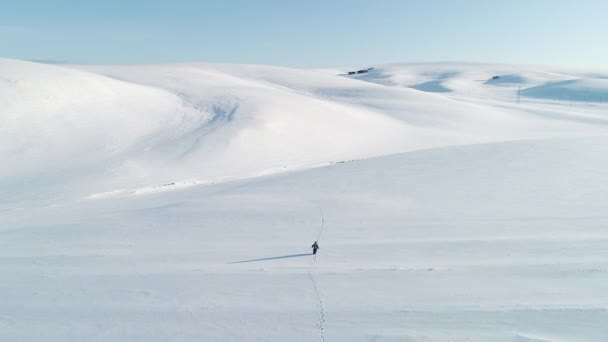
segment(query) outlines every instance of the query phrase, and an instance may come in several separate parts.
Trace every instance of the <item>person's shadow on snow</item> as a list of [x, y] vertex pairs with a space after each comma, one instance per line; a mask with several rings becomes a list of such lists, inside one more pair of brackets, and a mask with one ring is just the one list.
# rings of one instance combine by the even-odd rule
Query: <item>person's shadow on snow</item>
[[282, 259], [289, 258], [293, 258], [307, 256], [314, 255], [311, 253], [306, 253], [302, 254], [297, 254], [281, 256], [262, 258], [256, 259], [246, 260], [231, 262], [227, 263], [230, 264], [245, 263], [252, 262], [268, 260]]

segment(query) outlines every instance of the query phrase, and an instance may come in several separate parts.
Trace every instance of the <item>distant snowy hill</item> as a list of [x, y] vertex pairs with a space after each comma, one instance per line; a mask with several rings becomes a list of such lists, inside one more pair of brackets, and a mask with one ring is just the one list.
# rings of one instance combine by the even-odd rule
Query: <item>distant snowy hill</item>
[[344, 75], [352, 78], [389, 86], [405, 87], [433, 93], [449, 93], [455, 95], [468, 95], [481, 98], [497, 98], [514, 101], [520, 89], [521, 95], [530, 99], [536, 99], [598, 103], [606, 102], [608, 97], [608, 72], [596, 72], [577, 70], [563, 70], [530, 66], [443, 63], [434, 64], [397, 64], [378, 67], [364, 74]]
[[[599, 72], [523, 66], [442, 63], [378, 65], [365, 74], [347, 75], [345, 70], [308, 70], [256, 65], [198, 64], [107, 66], [48, 65], [6, 59], [0, 60], [0, 166], [0, 341], [299, 341], [518, 342], [601, 341], [606, 337], [608, 262], [606, 222], [608, 149], [607, 75]], [[315, 259], [307, 253], [316, 238], [321, 248]]]
[[[196, 184], [254, 176], [342, 161], [451, 145], [602, 133], [606, 119], [602, 112], [605, 107], [592, 102], [573, 107], [526, 101], [520, 105], [515, 104], [517, 89], [523, 83], [522, 96], [548, 97], [553, 84], [577, 77], [578, 81], [561, 86], [576, 92], [579, 99], [601, 96], [606, 88], [604, 82], [585, 79], [585, 75], [523, 70], [506, 66], [433, 64], [380, 66], [362, 76], [343, 77], [323, 72], [264, 66], [240, 65], [194, 64], [135, 66], [58, 66], [0, 59], [0, 104], [2, 108], [0, 146], [2, 190], [11, 200], [78, 198], [101, 193], [159, 186], [173, 183]], [[502, 75], [498, 82], [490, 82], [492, 75]], [[433, 87], [450, 90], [435, 94]], [[580, 90], [592, 86], [590, 91], [581, 96]]]

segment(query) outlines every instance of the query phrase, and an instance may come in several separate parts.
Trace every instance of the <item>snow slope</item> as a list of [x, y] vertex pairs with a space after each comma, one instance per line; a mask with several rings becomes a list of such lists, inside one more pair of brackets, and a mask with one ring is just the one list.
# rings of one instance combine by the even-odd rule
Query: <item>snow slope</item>
[[38, 341], [43, 335], [46, 341], [84, 340], [145, 341], [318, 341], [318, 309], [307, 271], [313, 261], [308, 248], [319, 232], [319, 208], [323, 208], [327, 226], [320, 240], [321, 249], [312, 271], [325, 313], [324, 332], [326, 341], [600, 341], [606, 337], [608, 260], [605, 214], [608, 163], [606, 138], [581, 138], [444, 148], [340, 164], [315, 169], [151, 195], [86, 201], [70, 206], [5, 212], [2, 217], [1, 268], [2, 340]]
[[[9, 60], [0, 60], [1, 83], [0, 104], [3, 108], [0, 163], [11, 166], [2, 170], [0, 187], [11, 201], [30, 201], [35, 198], [44, 203], [110, 193], [134, 192], [170, 184], [192, 185], [254, 176], [348, 160], [443, 146], [571, 135], [602, 134], [605, 120], [600, 108], [566, 108], [540, 104], [515, 106], [510, 95], [498, 105], [484, 100], [486, 96], [470, 97], [444, 96], [402, 87], [389, 87], [321, 72], [264, 66], [207, 64], [132, 66], [56, 66]], [[413, 72], [426, 78], [432, 65], [410, 69], [397, 66], [375, 69], [368, 77], [391, 74], [390, 79], [400, 80]], [[466, 77], [449, 76], [449, 88], [468, 82]], [[474, 66], [468, 65], [462, 72], [440, 71], [442, 75], [470, 75]], [[495, 72], [486, 65], [475, 76], [484, 79]], [[500, 86], [502, 92], [513, 91]]]
[[[605, 325], [608, 300], [603, 291], [608, 272], [605, 223], [608, 104], [593, 99], [606, 93], [605, 75], [599, 72], [478, 64], [402, 64], [377, 66], [368, 74], [347, 76], [328, 71], [248, 65], [196, 64], [121, 66], [56, 66], [0, 59], [0, 293], [0, 341], [316, 341], [361, 341], [602, 341], [608, 334]], [[307, 252], [320, 232], [320, 208], [326, 222], [316, 263]], [[560, 98], [565, 88], [578, 98]]]
[[605, 102], [608, 98], [608, 77], [606, 78], [598, 78], [576, 79], [553, 82], [533, 87], [527, 88], [522, 91], [522, 95], [532, 97], [545, 99], [596, 102]]

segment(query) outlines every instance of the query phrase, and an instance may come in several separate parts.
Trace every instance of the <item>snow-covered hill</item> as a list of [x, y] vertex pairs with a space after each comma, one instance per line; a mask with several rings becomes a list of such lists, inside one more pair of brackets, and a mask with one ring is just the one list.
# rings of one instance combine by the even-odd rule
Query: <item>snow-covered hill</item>
[[[530, 80], [523, 94], [546, 94], [547, 83], [574, 76], [543, 72], [515, 74], [516, 67], [461, 65], [396, 65], [376, 68], [366, 75], [352, 79], [322, 72], [263, 66], [200, 64], [133, 66], [73, 67], [46, 65], [10, 60], [0, 60], [0, 104], [3, 109], [0, 163], [7, 166], [1, 170], [2, 190], [12, 201], [47, 200], [50, 193], [53, 198], [79, 198], [102, 193], [127, 191], [175, 183], [184, 185], [247, 177], [347, 160], [453, 145], [572, 135], [602, 134], [605, 121], [603, 105], [582, 103], [576, 107], [526, 102], [515, 106], [515, 84], [508, 80]], [[410, 88], [426, 89], [420, 84], [436, 82], [450, 91], [440, 95], [408, 88], [406, 80], [420, 82]], [[595, 84], [592, 94], [602, 94], [604, 83], [586, 80], [575, 84]], [[486, 81], [494, 74], [502, 74], [500, 86]], [[495, 93], [501, 93], [500, 102], [486, 100]], [[386, 86], [360, 81], [361, 77], [372, 82], [398, 86]]]
[[594, 72], [590, 71], [547, 68], [531, 66], [469, 64], [459, 63], [436, 63], [434, 64], [398, 64], [382, 66], [371, 70], [366, 74], [344, 75], [351, 78], [389, 86], [405, 87], [433, 93], [440, 93], [473, 97], [477, 97], [481, 99], [498, 99], [515, 102], [518, 90], [524, 101], [544, 100], [565, 101], [575, 101], [588, 103], [603, 103], [608, 101], [608, 72]]
[[[195, 64], [130, 66], [55, 66], [0, 59], [0, 284], [0, 340], [15, 341], [319, 341], [321, 334], [327, 341], [603, 341], [608, 300], [602, 289], [608, 279], [605, 223], [608, 104], [597, 98], [608, 92], [602, 72], [564, 71], [534, 67], [469, 64], [408, 64], [377, 66], [367, 74], [350, 76], [328, 71], [245, 65]], [[317, 259], [305, 254], [320, 232], [320, 209], [326, 219]]]

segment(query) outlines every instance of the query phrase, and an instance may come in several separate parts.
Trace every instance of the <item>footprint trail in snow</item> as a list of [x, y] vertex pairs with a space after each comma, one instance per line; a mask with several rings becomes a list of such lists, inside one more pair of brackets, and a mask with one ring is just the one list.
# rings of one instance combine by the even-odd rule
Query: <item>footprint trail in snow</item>
[[[317, 285], [312, 272], [314, 266], [316, 263], [317, 254], [313, 254], [313, 260], [308, 270], [308, 274], [313, 286], [314, 293], [316, 300], [319, 312], [320, 312], [319, 317], [319, 321], [317, 325], [319, 332], [319, 337], [321, 342], [325, 342], [324, 331], [325, 316], [323, 303], [320, 295], [318, 289]], [[319, 234], [315, 243], [317, 243], [320, 239], [324, 229], [324, 217], [323, 212], [324, 211], [320, 210], [321, 220], [321, 228]]]
[[325, 341], [324, 334], [324, 329], [325, 317], [323, 303], [317, 287], [317, 285], [312, 272], [313, 267], [316, 263], [316, 255], [314, 255], [312, 264], [309, 268], [308, 274], [311, 281], [313, 285], [314, 294], [316, 299], [318, 308], [320, 313], [319, 317], [319, 321], [317, 325], [319, 330], [320, 341], [323, 342]]

